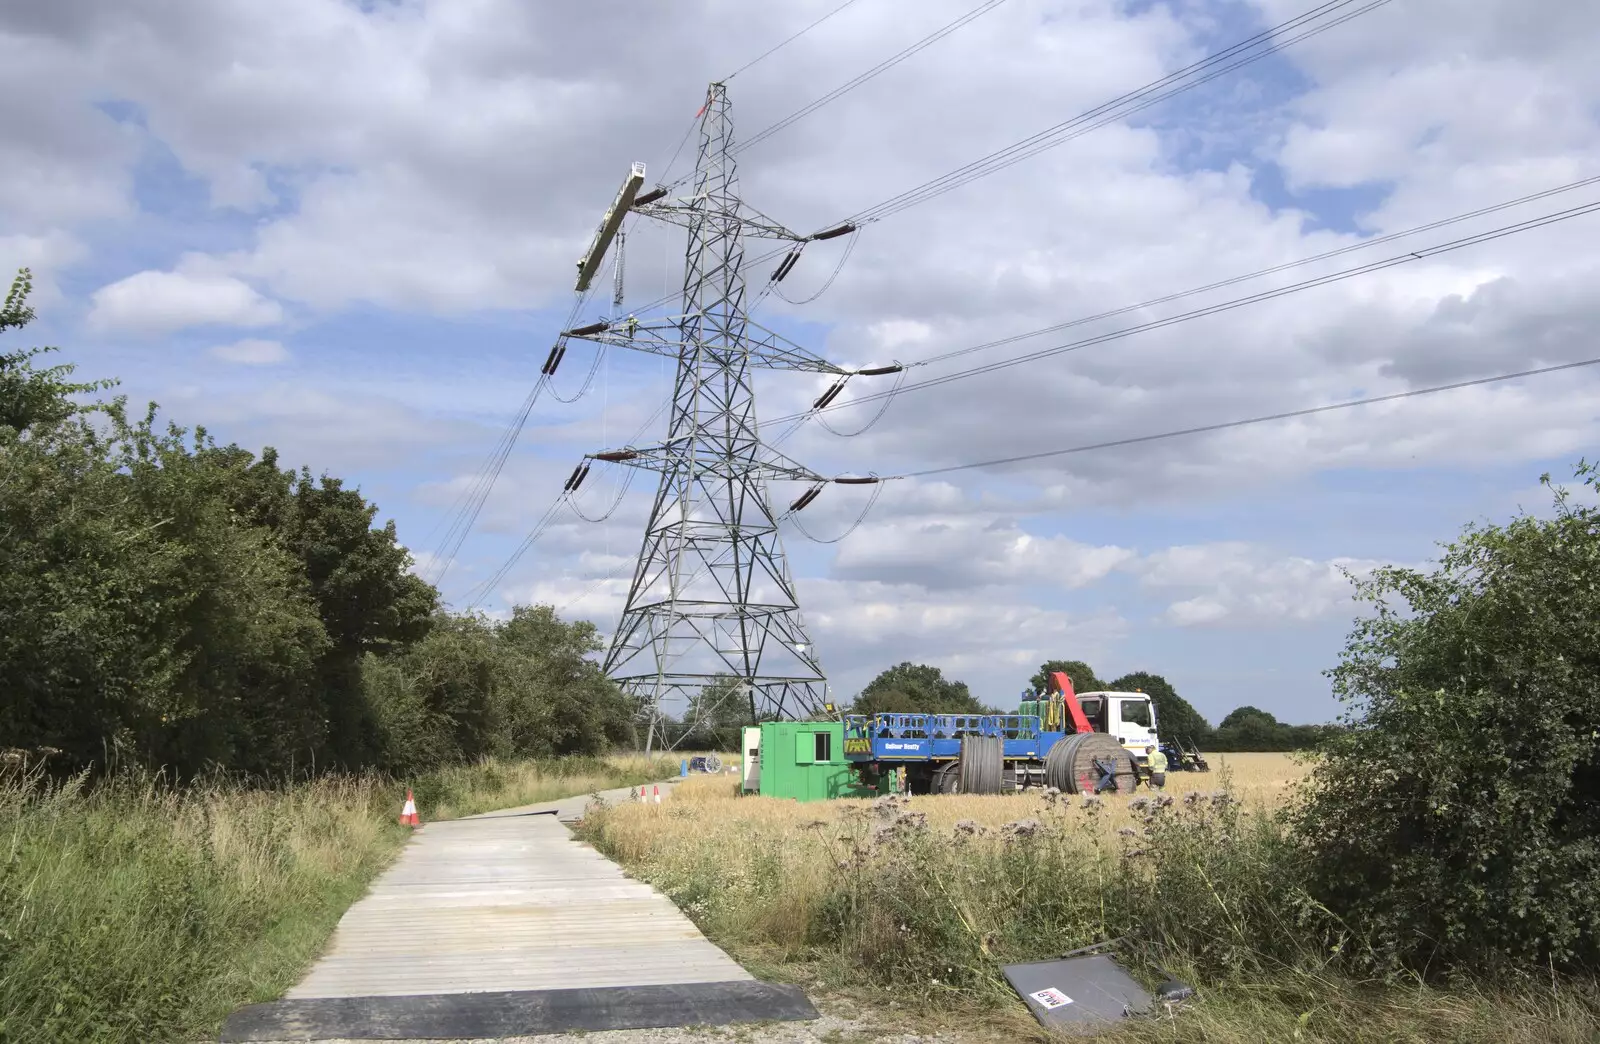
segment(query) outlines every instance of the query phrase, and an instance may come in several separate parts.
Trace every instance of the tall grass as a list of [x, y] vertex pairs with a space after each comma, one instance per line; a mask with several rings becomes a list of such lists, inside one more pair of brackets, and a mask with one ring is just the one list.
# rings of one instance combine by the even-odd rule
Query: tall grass
[[[375, 776], [336, 777], [276, 788], [245, 788], [222, 781], [175, 787], [160, 778], [126, 773], [89, 786], [84, 779], [52, 784], [38, 775], [0, 774], [0, 1042], [146, 1042], [204, 1039], [238, 1005], [276, 998], [300, 977], [345, 911], [411, 835], [396, 822], [405, 784]], [[485, 763], [433, 773], [413, 783], [427, 820], [635, 784], [667, 775], [664, 763], [634, 759], [577, 759], [557, 762]]]
[[1546, 990], [1408, 987], [1359, 982], [1341, 972], [1340, 952], [1359, 944], [1301, 888], [1297, 854], [1271, 811], [1300, 769], [1259, 755], [1241, 760], [1249, 784], [1230, 785], [1230, 773], [1172, 778], [1171, 794], [1097, 800], [1056, 796], [941, 797], [806, 804], [735, 796], [736, 784], [687, 780], [664, 806], [619, 805], [587, 815], [581, 830], [592, 842], [677, 900], [711, 938], [762, 970], [833, 990], [894, 998], [902, 1010], [1009, 1012], [1016, 1032], [1028, 1032], [1029, 1019], [1002, 976], [1001, 967], [1116, 937], [1144, 974], [1167, 970], [1201, 986], [1203, 1000], [1180, 1018], [1129, 1030], [1129, 1040], [1310, 1041], [1595, 1040], [1596, 997], [1567, 981]]

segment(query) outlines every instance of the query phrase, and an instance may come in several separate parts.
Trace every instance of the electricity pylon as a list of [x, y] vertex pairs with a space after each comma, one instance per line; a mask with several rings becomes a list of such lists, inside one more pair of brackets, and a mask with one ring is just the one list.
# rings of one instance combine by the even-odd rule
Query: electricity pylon
[[[843, 379], [854, 374], [895, 372], [899, 366], [854, 371], [836, 365], [752, 322], [745, 311], [744, 237], [751, 236], [795, 243], [772, 278], [786, 276], [804, 243], [851, 233], [849, 224], [811, 236], [795, 234], [739, 199], [729, 104], [724, 84], [712, 83], [700, 114], [699, 149], [692, 193], [674, 198], [664, 187], [641, 194], [645, 166], [637, 162], [579, 266], [578, 291], [585, 291], [628, 212], [686, 227], [688, 236], [681, 314], [663, 318], [614, 317], [566, 331], [563, 336], [675, 358], [677, 366], [667, 438], [660, 445], [592, 453], [591, 458], [656, 471], [661, 476], [621, 619], [604, 660], [604, 672], [637, 700], [648, 721], [647, 751], [653, 746], [663, 706], [694, 705], [701, 716], [716, 709], [695, 698], [716, 680], [734, 679], [727, 691], [743, 701], [751, 721], [813, 714], [826, 703], [826, 678], [804, 624], [767, 488], [772, 480], [818, 483], [829, 481], [760, 441], [750, 374], [753, 367], [828, 373]], [[567, 483], [570, 490], [587, 474], [587, 459]], [[809, 504], [820, 487], [815, 484], [790, 510]]]

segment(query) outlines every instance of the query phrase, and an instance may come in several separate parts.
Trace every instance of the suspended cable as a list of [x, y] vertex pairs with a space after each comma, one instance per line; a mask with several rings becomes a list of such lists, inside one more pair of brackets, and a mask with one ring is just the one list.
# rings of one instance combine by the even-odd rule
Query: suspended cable
[[1600, 357], [1393, 393], [1356, 399], [1230, 421], [1065, 448], [908, 472], [882, 478], [884, 482], [1002, 466], [1062, 456], [1141, 444], [1308, 416], [1371, 405], [1600, 365]]
[[999, 6], [1007, 0], [985, 0], [985, 2], [889, 58], [766, 128], [758, 132], [731, 150], [735, 154], [742, 152], [798, 121], [916, 54]]
[[[552, 396], [562, 403], [569, 404], [576, 402], [583, 398], [590, 390], [605, 358], [607, 347], [603, 344], [598, 344], [589, 369], [579, 390], [571, 397], [564, 397], [554, 390], [553, 383], [551, 389]], [[562, 338], [562, 350], [565, 350], [565, 338]]]
[[883, 395], [880, 407], [870, 420], [853, 432], [843, 432], [834, 428], [819, 412], [829, 404], [819, 399], [807, 416], [815, 416], [819, 424], [836, 437], [853, 438], [863, 434], [874, 426], [884, 417], [896, 394], [900, 391], [909, 373], [909, 369], [901, 369], [897, 374], [894, 386]]
[[[787, 297], [777, 287], [782, 277], [775, 278], [768, 285], [776, 295], [791, 305], [804, 305], [814, 302], [830, 288], [840, 274], [859, 241], [859, 235], [852, 235], [840, 257], [835, 268], [818, 290], [809, 297], [799, 300], [794, 300]], [[792, 261], [785, 262], [787, 269], [779, 269], [786, 276], [800, 255], [795, 253]]]
[[736, 76], [752, 67], [857, 2], [857, 0], [846, 0], [841, 4], [773, 47], [745, 64], [723, 78], [721, 82], [726, 83], [730, 81]]
[[546, 386], [548, 378], [542, 374], [512, 422], [500, 437], [485, 464], [466, 493], [453, 517], [436, 552], [437, 568], [430, 581], [436, 587], [441, 584], [468, 534], [478, 518], [495, 483], [541, 392]]
[[[789, 513], [791, 524], [807, 539], [818, 544], [837, 544], [850, 536], [861, 526], [881, 495], [884, 487], [881, 482], [875, 484], [867, 503], [854, 521], [839, 536], [828, 539], [818, 538], [803, 526], [798, 517], [799, 507]], [[796, 503], [802, 506], [810, 502], [803, 497]]]
[[[910, 386], [915, 387], [932, 386], [1071, 350], [1120, 338], [1246, 305], [1272, 299], [1313, 287], [1425, 258], [1562, 221], [1594, 212], [1600, 208], [1600, 203], [1589, 203], [1492, 230], [1365, 265], [1329, 274], [1289, 286], [1237, 299], [1092, 338], [1056, 347], [987, 366], [944, 376]], [[1513, 206], [1545, 198], [1600, 182], [1599, 175], [1530, 194], [1508, 201], [1422, 225], [1361, 243], [1349, 245], [1293, 262], [1211, 284], [1206, 286], [1093, 316], [1022, 334], [981, 345], [944, 354], [912, 365], [920, 365], [1015, 341], [1044, 332], [1048, 332], [1174, 300], [1237, 283], [1264, 275], [1273, 274], [1298, 266], [1324, 260], [1360, 249], [1446, 226], [1507, 209]], [[806, 419], [827, 410], [877, 399], [884, 400], [886, 410], [889, 401], [903, 389], [904, 371], [895, 388], [885, 392], [872, 393], [848, 404], [832, 406], [831, 396], [825, 395], [812, 410], [780, 419], [771, 423], [791, 422], [791, 426], [773, 441], [774, 447], [791, 437]], [[667, 404], [663, 402], [628, 443], [632, 443], [665, 411]], [[1132, 441], [1145, 441], [1213, 430], [1209, 427], [1140, 438]], [[1547, 369], [1527, 371], [1498, 378], [1490, 378], [1478, 383], [1512, 379], [1553, 371]], [[1316, 408], [1312, 411], [1347, 408], [1369, 402], [1385, 401], [1384, 397], [1371, 400], [1359, 400], [1349, 403]], [[537, 396], [538, 385], [519, 413], [519, 419], [524, 422]], [[1066, 453], [1126, 444], [1126, 440], [1113, 443], [1051, 452], [1055, 454]], [[514, 440], [514, 433], [520, 430], [520, 423], [514, 423], [508, 436], [502, 436], [501, 448], [509, 452], [509, 442]], [[1458, 385], [1448, 385], [1437, 388], [1418, 390], [1413, 394], [1422, 394], [1468, 386], [1475, 382], [1468, 382]], [[1231, 422], [1223, 427], [1280, 419], [1279, 414], [1264, 418], [1255, 418], [1240, 422]], [[982, 465], [965, 465], [959, 467], [991, 466], [994, 462], [988, 462]], [[503, 456], [498, 450], [496, 455], [503, 462]], [[935, 472], [919, 472], [912, 475], [930, 474]], [[1405, 397], [1411, 393], [1400, 393], [1399, 397]], [[1282, 416], [1296, 416], [1302, 414], [1294, 413]], [[497, 475], [498, 467], [491, 470]], [[1015, 462], [1010, 460], [997, 463]]]
[[[905, 384], [896, 394], [933, 387], [977, 376], [1225, 312], [1436, 256], [1600, 211], [1600, 202], [1593, 202], [1400, 255], [1327, 274], [1282, 287], [1191, 310], [1171, 316], [971, 368]], [[886, 397], [890, 392], [873, 392], [848, 402], [824, 406], [823, 410], [836, 410]], [[769, 423], [777, 424], [802, 419], [806, 413], [777, 418]]]
[[[1367, 0], [1362, 6], [1345, 10], [1360, 0], [1329, 0], [1310, 11], [1248, 38], [1155, 81], [904, 192], [856, 214], [851, 220], [859, 224], [880, 220], [1000, 170], [1156, 104], [1169, 99], [1389, 4], [1392, 0]], [[1337, 12], [1339, 16], [1316, 26], [1312, 23]]]
[[467, 608], [468, 612], [478, 607], [483, 601], [506, 576], [522, 557], [544, 533], [554, 519], [563, 500], [567, 499], [567, 495], [564, 491], [546, 510], [508, 558], [494, 573], [473, 589]]
[[1130, 305], [931, 356], [909, 365], [919, 366], [931, 364], [1050, 333], [1142, 310], [1312, 264], [1484, 216], [1538, 200], [1600, 183], [1600, 174], [1493, 205], [1392, 233], [1367, 239], [1296, 260]]
[[671, 171], [676, 164], [687, 142], [699, 124], [698, 115], [689, 125], [673, 153], [671, 159], [663, 171], [661, 182], [666, 184]]
[[617, 510], [628, 491], [636, 471], [634, 468], [625, 468], [622, 475], [619, 479], [617, 491], [611, 504], [601, 515], [594, 517], [588, 515], [578, 506], [575, 494], [566, 497], [569, 508], [583, 521], [591, 523], [601, 523], [607, 521]]
[[[1363, 6], [1345, 11], [1359, 0], [1329, 0], [1307, 12], [1247, 38], [1157, 80], [936, 178], [860, 211], [847, 220], [859, 225], [879, 220], [1010, 165], [1190, 89], [1289, 47], [1392, 2], [1388, 0], [1368, 0]], [[785, 245], [745, 261], [745, 267], [764, 265], [790, 248]], [[674, 301], [676, 294], [661, 297], [637, 310], [641, 313]], [[1232, 59], [1265, 44], [1264, 48], [1250, 57], [1229, 64]], [[1342, 11], [1338, 18], [1313, 27], [1317, 19]], [[1205, 77], [1183, 84], [1183, 78], [1206, 72]], [[754, 137], [738, 148], [754, 145]], [[775, 132], [776, 125], [760, 133]]]
[[[541, 368], [541, 374], [506, 430], [501, 435], [473, 482], [453, 507], [445, 537], [434, 553], [439, 564], [430, 581], [436, 587], [441, 584], [477, 520], [541, 393], [548, 387], [566, 352], [565, 338], [558, 337]], [[576, 294], [566, 320], [559, 329], [569, 329], [593, 292], [589, 291]], [[596, 364], [577, 396], [560, 401], [571, 402], [583, 396], [592, 382]], [[551, 387], [551, 394], [561, 399]]]

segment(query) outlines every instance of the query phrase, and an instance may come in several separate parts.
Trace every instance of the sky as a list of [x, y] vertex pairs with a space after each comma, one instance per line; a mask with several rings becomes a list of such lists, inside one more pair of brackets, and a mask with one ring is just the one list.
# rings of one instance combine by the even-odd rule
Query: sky
[[[661, 179], [711, 82], [729, 74], [839, 5], [837, 1], [529, 4], [505, 0], [125, 0], [0, 1], [0, 268], [34, 270], [37, 342], [182, 424], [355, 484], [393, 521], [424, 575], [438, 574], [448, 519], [528, 394], [573, 304], [572, 269], [632, 161]], [[1160, 673], [1214, 722], [1244, 703], [1299, 723], [1339, 713], [1326, 677], [1360, 611], [1350, 580], [1384, 564], [1424, 566], [1463, 524], [1549, 510], [1539, 478], [1596, 455], [1600, 373], [1581, 369], [1290, 420], [885, 484], [869, 513], [865, 489], [832, 485], [783, 533], [805, 619], [837, 699], [901, 660], [937, 665], [991, 705], [1008, 706], [1045, 658], [1085, 659], [1106, 679], [1135, 669]], [[813, 245], [782, 287], [753, 316], [842, 366], [906, 363], [1200, 287], [1600, 175], [1600, 7], [1554, 0], [1394, 0], [1302, 43], [839, 239]], [[1600, 353], [1598, 213], [1187, 322], [899, 395], [871, 427], [881, 402], [853, 405], [802, 426], [782, 449], [822, 474], [898, 474], [1198, 426], [1579, 360]], [[1010, 0], [737, 155], [743, 199], [791, 229], [814, 231], [1146, 84], [1312, 6], [1309, 0]], [[499, 613], [535, 601], [613, 629], [650, 506], [651, 482], [598, 466], [575, 500], [591, 524], [567, 508], [499, 583], [483, 589], [587, 452], [658, 436], [670, 375], [662, 359], [572, 345], [553, 391], [536, 405], [475, 526], [441, 580], [446, 601]], [[747, 139], [975, 7], [978, 0], [860, 0], [726, 82], [738, 141]], [[911, 370], [913, 381], [1027, 353], [1600, 200], [1593, 186], [1327, 261]], [[628, 307], [672, 294], [682, 277], [683, 231], [635, 220], [625, 257]], [[758, 412], [769, 419], [801, 412], [829, 381], [814, 374], [760, 374]], [[692, 136], [670, 173], [693, 169]], [[780, 509], [801, 490], [773, 487]], [[582, 314], [609, 312], [604, 292]]]

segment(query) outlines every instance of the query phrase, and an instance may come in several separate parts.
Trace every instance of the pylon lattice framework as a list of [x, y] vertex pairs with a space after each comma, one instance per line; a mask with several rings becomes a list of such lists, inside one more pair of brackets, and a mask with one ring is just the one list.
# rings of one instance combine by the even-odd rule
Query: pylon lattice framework
[[750, 374], [752, 366], [849, 376], [848, 371], [754, 323], [745, 313], [744, 236], [804, 242], [837, 234], [797, 235], [744, 204], [739, 197], [728, 97], [722, 83], [711, 84], [701, 118], [694, 192], [672, 200], [659, 190], [635, 197], [643, 166], [625, 187], [585, 260], [579, 262], [581, 290], [597, 265], [608, 227], [616, 228], [623, 208], [688, 228], [682, 315], [655, 319], [614, 318], [572, 330], [562, 335], [677, 358], [668, 436], [659, 446], [608, 451], [591, 457], [660, 472], [661, 477], [621, 618], [604, 660], [604, 672], [638, 700], [653, 742], [664, 706], [683, 706], [704, 717], [716, 709], [700, 698], [716, 680], [733, 679], [723, 697], [744, 696], [750, 720], [804, 716], [820, 711], [826, 699], [826, 678], [805, 627], [767, 490], [770, 480], [826, 481], [760, 441]]

